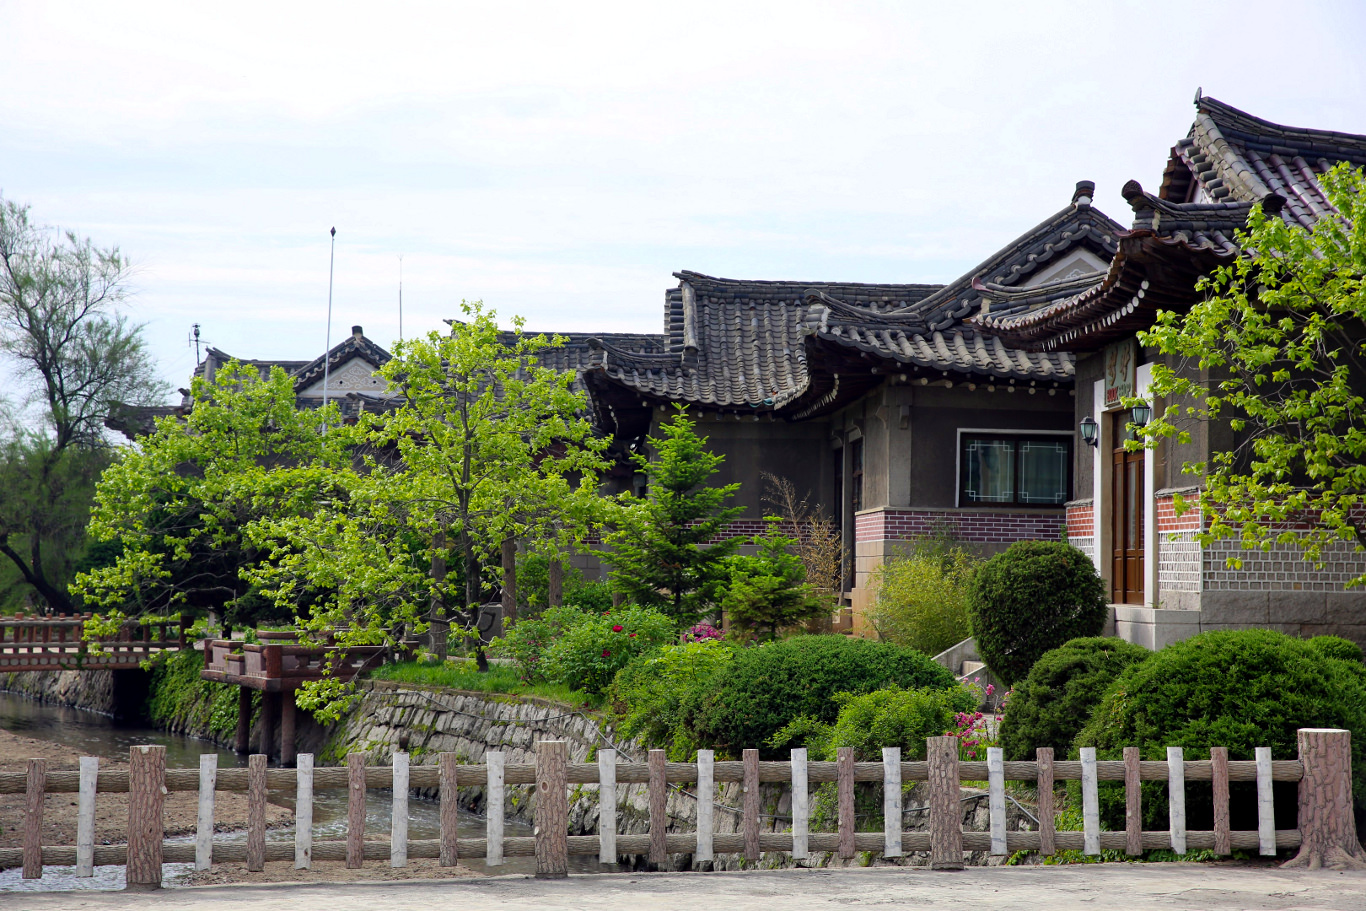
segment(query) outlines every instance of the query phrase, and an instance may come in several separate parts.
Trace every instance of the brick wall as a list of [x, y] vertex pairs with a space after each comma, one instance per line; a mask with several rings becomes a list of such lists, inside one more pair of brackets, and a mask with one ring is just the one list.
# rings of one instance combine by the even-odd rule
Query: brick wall
[[948, 533], [965, 542], [1006, 544], [1021, 540], [1056, 540], [1060, 539], [1064, 516], [1060, 513], [1023, 513], [962, 510], [951, 512], [926, 510], [884, 509], [860, 514], [856, 518], [855, 537], [858, 542], [909, 539]]
[[1094, 525], [1094, 507], [1090, 499], [1066, 504], [1066, 515], [1067, 537], [1069, 543], [1094, 560], [1095, 556]]

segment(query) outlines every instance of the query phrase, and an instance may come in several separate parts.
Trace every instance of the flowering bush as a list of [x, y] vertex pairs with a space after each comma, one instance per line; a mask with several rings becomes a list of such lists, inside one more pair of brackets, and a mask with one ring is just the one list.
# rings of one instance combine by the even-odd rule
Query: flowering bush
[[[987, 757], [987, 748], [1000, 746], [1000, 729], [1001, 715], [983, 713], [979, 707], [995, 694], [995, 684], [989, 684], [983, 689], [977, 677], [972, 682], [964, 685], [965, 690], [970, 693], [974, 702], [974, 708], [956, 713], [952, 727], [943, 733], [958, 738], [960, 761], [984, 761]], [[1013, 693], [1012, 689], [1003, 696], [1000, 708], [1004, 713]]]
[[721, 640], [725, 637], [723, 632], [710, 624], [703, 622], [695, 625], [683, 634], [684, 642], [698, 642], [712, 640]]
[[602, 613], [581, 613], [571, 623], [563, 627], [544, 652], [543, 669], [546, 679], [594, 694], [602, 694], [619, 671], [639, 656], [652, 652], [669, 642], [675, 636], [672, 621], [662, 613], [649, 608], [628, 606]]
[[544, 664], [546, 652], [563, 635], [564, 631], [581, 623], [588, 615], [577, 607], [565, 606], [546, 610], [538, 616], [519, 620], [509, 626], [502, 637], [494, 640], [490, 650], [495, 656], [509, 658], [514, 662], [523, 683], [534, 684], [546, 682], [548, 678]]

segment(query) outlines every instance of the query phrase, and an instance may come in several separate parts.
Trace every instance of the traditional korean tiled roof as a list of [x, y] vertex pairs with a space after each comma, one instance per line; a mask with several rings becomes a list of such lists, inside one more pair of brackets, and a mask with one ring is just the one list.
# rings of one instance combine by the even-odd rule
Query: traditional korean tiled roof
[[1240, 253], [1235, 234], [1244, 228], [1254, 203], [1294, 225], [1308, 228], [1332, 211], [1318, 177], [1340, 161], [1366, 164], [1366, 136], [1281, 126], [1252, 116], [1212, 98], [1196, 95], [1197, 115], [1189, 135], [1174, 145], [1159, 194], [1146, 193], [1135, 180], [1125, 185], [1123, 193], [1135, 213], [1132, 229], [1121, 232], [1118, 249], [1105, 276], [1094, 287], [1054, 299], [993, 308], [971, 320], [978, 327], [1012, 345], [1040, 352], [1093, 349], [1152, 325], [1157, 310], [1189, 307], [1199, 278]]
[[335, 372], [342, 366], [358, 357], [377, 367], [387, 363], [392, 357], [387, 351], [365, 337], [361, 326], [353, 326], [351, 334], [336, 345], [324, 356], [320, 356], [292, 373], [296, 392], [300, 392], [323, 380], [325, 369], [329, 372]]
[[[1121, 227], [1091, 206], [1092, 184], [1083, 181], [1067, 207], [1024, 234], [958, 280], [947, 285], [761, 281], [718, 278], [688, 271], [675, 273], [679, 286], [666, 292], [664, 350], [645, 352], [627, 350], [604, 337], [597, 342], [601, 355], [588, 369], [590, 389], [613, 387], [635, 393], [644, 405], [665, 401], [691, 403], [724, 410], [766, 410], [801, 417], [834, 406], [881, 380], [877, 373], [929, 371], [977, 377], [1070, 383], [1074, 366], [1069, 354], [1028, 354], [985, 336], [963, 320], [981, 309], [986, 298], [973, 280], [1018, 289], [1083, 247], [1101, 264], [1112, 256]], [[1087, 269], [1084, 278], [1094, 284], [1102, 274]], [[1076, 286], [1079, 277], [1069, 273], [1064, 280]]]

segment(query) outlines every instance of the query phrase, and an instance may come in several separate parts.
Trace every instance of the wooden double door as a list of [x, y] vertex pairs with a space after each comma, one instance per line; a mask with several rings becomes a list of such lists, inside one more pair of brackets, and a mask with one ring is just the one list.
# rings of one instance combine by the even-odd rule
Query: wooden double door
[[1113, 603], [1140, 605], [1144, 603], [1144, 509], [1146, 501], [1144, 486], [1144, 450], [1126, 451], [1124, 443], [1131, 438], [1127, 426], [1131, 419], [1129, 412], [1120, 412], [1112, 415], [1111, 430], [1112, 467], [1111, 478], [1111, 599]]

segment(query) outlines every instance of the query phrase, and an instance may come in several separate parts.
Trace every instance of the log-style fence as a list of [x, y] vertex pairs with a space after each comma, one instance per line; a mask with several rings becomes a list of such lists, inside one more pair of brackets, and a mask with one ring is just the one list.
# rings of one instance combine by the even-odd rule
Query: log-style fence
[[[756, 750], [744, 750], [742, 761], [715, 761], [712, 751], [701, 750], [695, 763], [667, 763], [664, 751], [651, 750], [646, 763], [619, 763], [614, 750], [601, 750], [595, 763], [570, 763], [565, 741], [539, 741], [534, 764], [508, 764], [500, 752], [489, 752], [483, 765], [458, 764], [454, 753], [440, 753], [436, 766], [411, 766], [408, 753], [395, 753], [391, 767], [366, 767], [361, 754], [351, 754], [343, 767], [315, 768], [311, 754], [300, 754], [297, 769], [268, 769], [265, 755], [252, 755], [246, 768], [218, 769], [216, 755], [203, 755], [199, 769], [166, 769], [163, 747], [133, 746], [128, 771], [99, 771], [96, 758], [83, 757], [78, 772], [48, 772], [44, 760], [31, 760], [26, 773], [0, 773], [0, 793], [26, 793], [23, 848], [0, 850], [0, 869], [22, 865], [24, 878], [41, 877], [43, 865], [75, 865], [78, 875], [91, 876], [95, 865], [126, 865], [129, 888], [160, 886], [162, 863], [245, 862], [249, 870], [262, 870], [267, 861], [292, 861], [303, 870], [315, 860], [344, 860], [349, 868], [385, 858], [397, 868], [414, 858], [435, 858], [448, 867], [469, 856], [497, 866], [508, 856], [535, 856], [538, 877], [565, 876], [570, 855], [595, 855], [606, 865], [625, 855], [646, 855], [651, 863], [663, 864], [669, 854], [690, 854], [700, 862], [728, 852], [756, 861], [762, 852], [786, 851], [798, 860], [825, 851], [846, 859], [863, 850], [891, 857], [927, 851], [934, 869], [962, 869], [965, 851], [1010, 852], [1077, 850], [1096, 856], [1106, 849], [1135, 854], [1166, 847], [1178, 853], [1205, 848], [1224, 856], [1239, 848], [1267, 855], [1295, 847], [1328, 861], [1342, 852], [1359, 857], [1351, 806], [1350, 733], [1338, 730], [1301, 729], [1298, 759], [1276, 760], [1262, 747], [1253, 761], [1230, 761], [1225, 748], [1213, 747], [1210, 760], [1186, 761], [1180, 747], [1169, 748], [1166, 761], [1141, 761], [1137, 749], [1128, 747], [1120, 761], [1097, 761], [1093, 749], [1083, 749], [1079, 761], [1054, 760], [1051, 749], [1039, 749], [1036, 761], [1006, 762], [994, 747], [985, 762], [960, 762], [956, 738], [928, 738], [927, 761], [901, 762], [900, 748], [885, 748], [882, 762], [855, 762], [852, 749], [840, 748], [835, 762], [808, 762], [805, 749], [794, 749], [788, 762], [760, 761]], [[44, 794], [79, 792], [76, 846], [41, 845]], [[193, 845], [165, 842], [161, 807], [167, 791], [198, 791], [198, 831]], [[348, 790], [348, 837], [344, 840], [313, 841], [313, 794], [322, 788]], [[95, 802], [99, 792], [129, 793], [127, 845], [94, 845]], [[249, 804], [245, 844], [213, 841], [215, 793], [245, 790]], [[772, 782], [791, 782], [793, 822], [790, 833], [760, 833], [759, 787]], [[600, 830], [595, 836], [568, 836], [568, 787], [578, 784], [599, 784]], [[410, 841], [407, 834], [409, 788], [439, 789], [440, 838]], [[1038, 831], [1006, 831], [1006, 780], [1037, 783], [1039, 800]], [[503, 836], [504, 785], [535, 786], [534, 837]], [[617, 787], [635, 783], [648, 786], [650, 827], [647, 835], [617, 833]], [[486, 838], [457, 838], [457, 791], [460, 787], [487, 788]], [[1056, 782], [1080, 779], [1083, 797], [1084, 831], [1055, 831], [1052, 799]], [[858, 782], [881, 782], [884, 789], [884, 832], [856, 832], [853, 789]], [[267, 842], [265, 807], [270, 790], [296, 797], [295, 844]], [[960, 781], [988, 781], [990, 831], [972, 832], [961, 829]], [[670, 834], [666, 810], [670, 784], [696, 784], [697, 832]], [[735, 834], [714, 832], [715, 784], [743, 783], [742, 830]], [[1101, 831], [1096, 787], [1100, 781], [1125, 782], [1127, 822], [1124, 832]], [[1257, 831], [1230, 831], [1229, 782], [1257, 782]], [[1170, 829], [1142, 831], [1141, 786], [1143, 781], [1168, 781]], [[901, 831], [902, 784], [914, 781], [928, 782], [929, 832]], [[394, 790], [390, 839], [365, 838], [365, 793], [374, 788]], [[1185, 785], [1212, 781], [1214, 800], [1213, 831], [1186, 830]], [[810, 832], [810, 785], [837, 783], [837, 831]], [[1300, 782], [1298, 829], [1275, 830], [1272, 785], [1274, 781]]]

